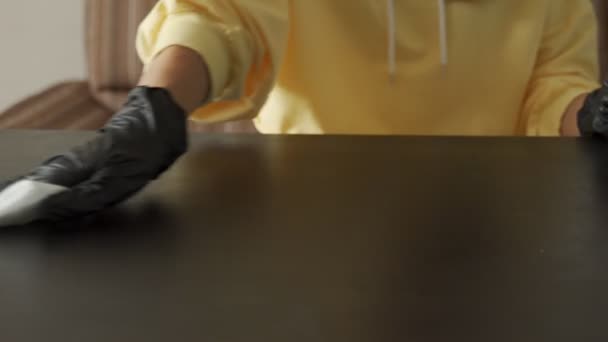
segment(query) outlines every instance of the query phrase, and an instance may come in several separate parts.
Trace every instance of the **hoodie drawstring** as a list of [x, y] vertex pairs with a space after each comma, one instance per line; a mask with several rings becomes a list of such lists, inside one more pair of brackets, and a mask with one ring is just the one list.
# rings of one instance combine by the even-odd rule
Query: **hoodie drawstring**
[[388, 70], [390, 79], [393, 80], [396, 74], [396, 19], [395, 4], [395, 0], [388, 0], [387, 6], [388, 10]]
[[439, 38], [440, 46], [441, 62], [442, 66], [447, 66], [448, 62], [448, 52], [447, 33], [447, 29], [446, 0], [438, 0], [439, 16]]
[[[396, 31], [396, 21], [395, 0], [387, 0], [388, 22], [388, 71], [391, 81], [396, 77], [396, 46], [397, 42]], [[439, 32], [440, 58], [442, 66], [447, 66], [449, 60], [447, 28], [446, 0], [437, 0], [438, 4]]]

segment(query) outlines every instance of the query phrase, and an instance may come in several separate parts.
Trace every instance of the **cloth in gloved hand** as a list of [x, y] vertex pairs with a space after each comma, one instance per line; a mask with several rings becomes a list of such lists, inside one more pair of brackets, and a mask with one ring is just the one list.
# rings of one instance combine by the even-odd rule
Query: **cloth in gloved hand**
[[578, 114], [578, 127], [582, 136], [597, 136], [608, 137], [608, 82], [604, 82], [602, 87], [588, 95], [586, 99], [583, 107]]
[[137, 87], [129, 94], [127, 102], [119, 112], [101, 129], [96, 137], [64, 154], [56, 156], [48, 160], [28, 174], [0, 190], [0, 226], [23, 224], [38, 220], [59, 220], [89, 215], [116, 204], [125, 200], [140, 190], [171, 166], [187, 149], [187, 136], [186, 113], [174, 101], [168, 91], [162, 88]]
[[0, 227], [26, 224], [34, 219], [36, 215], [35, 210], [36, 205], [45, 199], [55, 194], [68, 190], [67, 188], [55, 185], [27, 180], [19, 180], [6, 188], [0, 195]]

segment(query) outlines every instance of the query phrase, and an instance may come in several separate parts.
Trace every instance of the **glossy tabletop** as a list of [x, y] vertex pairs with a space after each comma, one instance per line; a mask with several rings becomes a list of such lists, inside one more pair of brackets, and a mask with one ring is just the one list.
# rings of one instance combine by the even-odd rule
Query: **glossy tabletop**
[[[249, 342], [395, 342], [608, 341], [608, 143], [570, 139], [202, 135], [193, 137], [190, 152], [169, 172], [128, 203], [92, 218], [51, 227], [38, 225], [0, 230], [0, 341], [96, 342], [169, 341]], [[85, 133], [31, 132], [0, 131], [0, 180], [28, 170], [41, 160], [91, 136]]]

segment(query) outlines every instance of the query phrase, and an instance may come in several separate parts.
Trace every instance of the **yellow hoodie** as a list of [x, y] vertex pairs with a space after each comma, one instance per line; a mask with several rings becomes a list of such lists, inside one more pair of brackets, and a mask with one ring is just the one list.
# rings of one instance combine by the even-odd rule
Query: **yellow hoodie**
[[200, 53], [209, 65], [212, 82], [212, 93], [208, 103], [192, 114], [194, 119], [210, 122], [256, 116], [255, 124], [262, 133], [421, 134], [428, 135], [558, 135], [564, 110], [575, 97], [598, 87], [597, 30], [591, 0], [161, 0], [140, 26], [137, 41], [138, 52], [145, 65], [166, 46], [177, 45], [188, 47]]

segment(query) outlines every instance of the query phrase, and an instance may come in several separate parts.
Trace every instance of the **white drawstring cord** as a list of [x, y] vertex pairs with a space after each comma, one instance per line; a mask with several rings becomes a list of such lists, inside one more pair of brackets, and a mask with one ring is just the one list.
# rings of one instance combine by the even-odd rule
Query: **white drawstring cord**
[[[388, 71], [391, 82], [396, 77], [396, 39], [396, 21], [395, 0], [387, 0], [388, 30]], [[449, 61], [447, 22], [446, 0], [438, 0], [439, 34], [440, 55], [441, 65], [443, 66], [447, 66]]]
[[395, 0], [387, 0], [388, 16], [388, 71], [390, 79], [394, 80], [396, 73], [396, 27]]
[[441, 60], [441, 64], [446, 67], [448, 63], [448, 53], [447, 30], [446, 7], [446, 0], [438, 0], [439, 16], [439, 37]]

